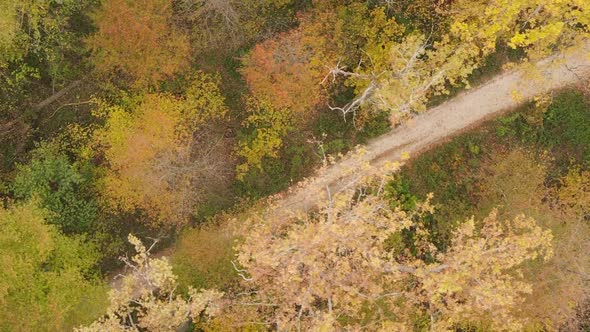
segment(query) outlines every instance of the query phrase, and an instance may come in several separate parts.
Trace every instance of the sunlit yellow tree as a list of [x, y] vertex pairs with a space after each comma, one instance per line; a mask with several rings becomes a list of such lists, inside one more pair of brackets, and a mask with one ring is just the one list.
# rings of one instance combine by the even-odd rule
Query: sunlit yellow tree
[[528, 59], [535, 60], [548, 55], [558, 49], [564, 49], [574, 45], [589, 35], [590, 4], [583, 0], [546, 2], [538, 0], [487, 0], [453, 2], [444, 10], [451, 24], [449, 31], [440, 35], [431, 33], [410, 33], [400, 40], [391, 39], [380, 48], [371, 47], [375, 42], [369, 41], [365, 60], [359, 68], [351, 69], [335, 65], [330, 72], [335, 76], [349, 77], [349, 82], [356, 87], [356, 98], [346, 105], [336, 108], [344, 113], [353, 113], [362, 107], [389, 111], [392, 115], [392, 122], [397, 122], [412, 113], [423, 111], [430, 95], [449, 93], [448, 88], [460, 84], [469, 86], [468, 77], [482, 62], [489, 55], [500, 45], [523, 49]]

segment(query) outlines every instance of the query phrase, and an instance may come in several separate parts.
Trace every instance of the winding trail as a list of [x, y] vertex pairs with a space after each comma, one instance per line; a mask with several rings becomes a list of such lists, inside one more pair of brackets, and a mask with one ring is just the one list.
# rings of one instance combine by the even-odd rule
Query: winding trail
[[279, 214], [308, 211], [329, 188], [331, 193], [337, 192], [340, 188], [350, 183], [352, 176], [358, 176], [358, 172], [352, 175], [342, 176], [350, 169], [357, 168], [363, 161], [375, 166], [364, 172], [370, 172], [387, 162], [401, 160], [402, 154], [408, 153], [414, 156], [452, 137], [511, 110], [538, 95], [568, 86], [590, 78], [590, 41], [575, 49], [546, 59], [535, 64], [538, 71], [528, 71], [518, 70], [507, 72], [472, 90], [467, 90], [456, 97], [415, 117], [408, 122], [377, 138], [364, 147], [366, 153], [360, 158], [347, 157], [302, 183], [277, 196], [270, 213]]

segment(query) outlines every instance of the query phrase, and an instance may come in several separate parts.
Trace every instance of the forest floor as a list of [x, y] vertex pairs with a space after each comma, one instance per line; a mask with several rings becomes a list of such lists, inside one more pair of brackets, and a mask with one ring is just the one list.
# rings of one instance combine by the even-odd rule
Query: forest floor
[[[388, 162], [402, 161], [407, 153], [412, 158], [456, 136], [514, 109], [535, 97], [556, 90], [590, 79], [590, 42], [583, 47], [541, 61], [532, 66], [503, 73], [474, 89], [465, 91], [444, 103], [416, 116], [406, 123], [371, 141], [367, 145], [362, 147], [363, 154], [351, 152], [332, 165], [320, 169], [311, 177], [293, 186], [288, 190], [270, 197], [265, 213], [285, 217], [310, 210], [329, 193], [333, 194], [346, 187], [352, 185], [358, 177], [378, 172]], [[153, 254], [153, 259], [171, 255], [175, 249], [171, 247]], [[111, 274], [111, 286], [117, 288], [120, 284], [120, 279], [112, 276], [125, 273], [123, 269]], [[361, 167], [368, 162], [372, 167]]]
[[[369, 172], [378, 172], [386, 162], [401, 161], [405, 155], [415, 156], [462, 133], [515, 108], [537, 96], [578, 83], [590, 78], [590, 42], [578, 48], [546, 59], [537, 63], [533, 66], [529, 66], [501, 74], [475, 89], [465, 91], [452, 99], [423, 113], [416, 116], [406, 123], [373, 140], [363, 147], [362, 155], [350, 153], [337, 163], [320, 170], [312, 177], [271, 198], [272, 206], [269, 213], [283, 215], [293, 214], [313, 209], [316, 203], [329, 192], [332, 195], [350, 184], [361, 175], [370, 175]], [[360, 167], [365, 163], [370, 163], [374, 167], [366, 168]]]

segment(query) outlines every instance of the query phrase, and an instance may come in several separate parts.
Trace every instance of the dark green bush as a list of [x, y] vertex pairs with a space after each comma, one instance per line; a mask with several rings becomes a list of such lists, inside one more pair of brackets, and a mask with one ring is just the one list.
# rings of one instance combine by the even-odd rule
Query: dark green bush
[[567, 150], [571, 153], [571, 157], [581, 160], [590, 161], [590, 105], [585, 101], [584, 97], [581, 93], [574, 91], [566, 91], [557, 96], [549, 108], [545, 115], [542, 131], [540, 138], [542, 143], [549, 147], [553, 147]]
[[98, 205], [91, 197], [89, 191], [90, 179], [69, 161], [67, 157], [59, 153], [56, 148], [49, 144], [41, 146], [34, 151], [32, 161], [27, 165], [18, 165], [17, 174], [11, 188], [15, 198], [26, 200], [36, 196], [40, 201], [41, 207], [47, 209], [49, 213], [47, 218], [48, 222], [56, 225], [66, 233], [86, 233], [97, 217]]

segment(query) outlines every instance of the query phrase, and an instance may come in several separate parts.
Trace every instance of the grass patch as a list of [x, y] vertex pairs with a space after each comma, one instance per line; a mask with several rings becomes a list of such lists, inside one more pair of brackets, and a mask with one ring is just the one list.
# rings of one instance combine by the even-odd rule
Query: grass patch
[[566, 90], [555, 96], [551, 104], [543, 114], [540, 122], [534, 121], [535, 115], [530, 114], [536, 112], [533, 105], [524, 106], [520, 111], [506, 117], [497, 120], [496, 132], [499, 137], [506, 140], [515, 140], [529, 146], [533, 146], [540, 150], [546, 150], [555, 160], [550, 171], [550, 177], [555, 178], [564, 175], [571, 166], [577, 164], [583, 165], [587, 168], [590, 163], [590, 104], [579, 91], [572, 90]]
[[567, 91], [557, 96], [546, 114], [543, 128], [540, 133], [541, 142], [555, 151], [553, 152], [561, 151], [561, 156], [574, 158], [578, 162], [590, 163], [590, 106], [581, 93], [574, 91]]

